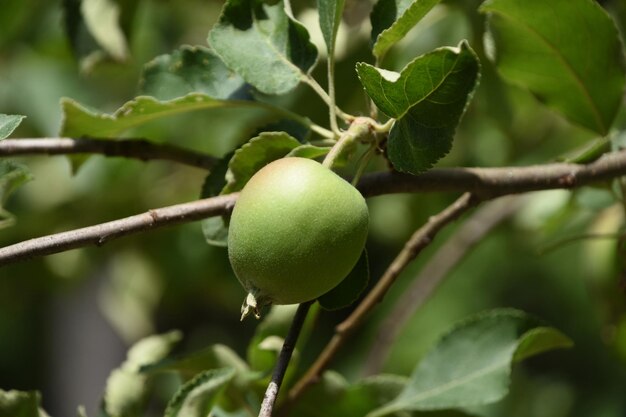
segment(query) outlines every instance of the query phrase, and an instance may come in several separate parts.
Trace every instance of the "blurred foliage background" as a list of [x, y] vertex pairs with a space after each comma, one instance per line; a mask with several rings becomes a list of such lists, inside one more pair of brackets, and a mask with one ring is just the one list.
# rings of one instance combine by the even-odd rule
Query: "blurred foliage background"
[[[198, 222], [126, 237], [99, 248], [90, 247], [0, 268], [0, 389], [42, 390], [44, 407], [53, 415], [72, 415], [79, 403], [95, 409], [109, 371], [123, 360], [126, 346], [144, 335], [179, 328], [185, 333], [183, 352], [220, 342], [243, 353], [257, 323], [250, 320], [239, 324], [239, 309], [244, 293], [230, 270], [225, 249], [206, 245]], [[492, 415], [523, 416], [622, 416], [626, 414], [626, 317], [624, 309], [625, 255], [615, 239], [581, 239], [541, 255], [542, 248], [561, 239], [587, 233], [614, 233], [624, 224], [624, 206], [615, 202], [615, 191], [607, 184], [572, 192], [560, 191], [533, 193], [520, 212], [485, 238], [451, 275], [403, 332], [385, 366], [386, 371], [408, 375], [424, 352], [451, 323], [477, 311], [499, 306], [519, 308], [542, 318], [574, 339], [574, 349], [550, 353], [515, 368], [512, 395], [486, 412]], [[28, 115], [13, 137], [56, 137], [60, 128], [60, 97], [69, 97], [101, 111], [112, 111], [137, 95], [142, 64], [183, 44], [206, 45], [206, 35], [220, 13], [221, 1], [141, 0], [127, 23], [129, 57], [122, 63], [87, 54], [83, 44], [72, 45], [66, 34], [64, 8], [72, 1], [2, 0], [0, 18], [0, 113]], [[397, 70], [422, 52], [468, 39], [484, 61], [482, 82], [459, 130], [452, 152], [438, 166], [487, 166], [518, 165], [555, 161], [592, 139], [591, 133], [573, 126], [545, 108], [526, 91], [502, 83], [482, 53], [483, 19], [476, 13], [477, 0], [449, 0], [436, 7], [388, 56], [383, 67]], [[5, 207], [17, 216], [17, 224], [0, 232], [0, 246], [43, 235], [86, 226], [197, 198], [207, 172], [166, 162], [148, 162], [93, 156], [74, 175], [67, 158], [40, 156], [17, 159], [30, 167], [36, 179], [21, 188]], [[456, 196], [443, 193], [415, 195], [389, 195], [370, 199], [371, 229], [368, 245], [373, 280], [377, 278], [414, 230]], [[234, 138], [248, 127], [233, 112], [208, 116], [201, 111], [144, 126], [129, 135], [175, 144], [221, 157], [239, 145]], [[339, 40], [337, 78], [339, 106], [356, 114], [366, 112], [365, 97], [353, 71], [355, 61], [372, 62], [368, 47], [368, 1], [351, 0]], [[380, 323], [426, 261], [455, 229], [451, 227], [410, 267], [333, 366], [351, 379], [357, 378]], [[302, 86], [280, 102], [324, 125], [328, 109], [308, 88]], [[335, 323], [348, 312], [325, 313], [305, 355], [312, 357], [324, 345]], [[318, 31], [312, 1], [293, 1], [296, 14], [313, 32]], [[602, 2], [621, 26], [626, 20], [626, 6], [622, 0]], [[314, 75], [325, 85], [325, 65], [318, 65]], [[369, 168], [384, 169], [384, 163]]]

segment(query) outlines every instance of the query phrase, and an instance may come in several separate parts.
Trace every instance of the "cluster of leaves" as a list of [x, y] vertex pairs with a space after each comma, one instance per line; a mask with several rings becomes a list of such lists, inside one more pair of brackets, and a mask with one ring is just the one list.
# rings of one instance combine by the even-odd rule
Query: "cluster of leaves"
[[[244, 144], [220, 160], [207, 177], [201, 194], [205, 197], [238, 192], [258, 169], [273, 160], [287, 156], [318, 158], [325, 156], [343, 133], [320, 127], [307, 118], [275, 104], [270, 97], [288, 94], [301, 83], [308, 84], [327, 101], [332, 113], [348, 124], [354, 117], [337, 110], [332, 95], [326, 95], [310, 74], [319, 57], [306, 28], [293, 17], [283, 1], [227, 0], [218, 23], [208, 34], [208, 46], [185, 46], [146, 64], [140, 83], [142, 94], [110, 114], [88, 109], [70, 98], [62, 101], [62, 136], [116, 138], [139, 125], [189, 111], [231, 109], [248, 115], [257, 134], [240, 138]], [[529, 89], [537, 98], [571, 122], [608, 138], [620, 104], [625, 81], [622, 51], [616, 28], [608, 15], [592, 0], [525, 1], [519, 0], [485, 0], [480, 9], [487, 17], [486, 50], [491, 61], [505, 80]], [[327, 372], [320, 383], [299, 401], [292, 413], [301, 416], [380, 416], [456, 409], [462, 416], [475, 412], [470, 408], [496, 401], [505, 396], [512, 364], [539, 353], [572, 344], [567, 337], [519, 311], [503, 310], [473, 317], [453, 328], [421, 361], [410, 378], [384, 374], [350, 384], [334, 372]], [[456, 129], [480, 79], [481, 58], [465, 40], [455, 47], [442, 47], [412, 59], [399, 73], [382, 68], [387, 52], [439, 2], [435, 0], [379, 0], [372, 12], [372, 52], [376, 64], [357, 63], [356, 74], [369, 98], [384, 115], [380, 123], [372, 118], [372, 128], [379, 131], [365, 140], [370, 148], [384, 148], [384, 155], [396, 170], [416, 174], [426, 171], [450, 151]], [[129, 352], [128, 360], [110, 376], [101, 411], [110, 417], [142, 415], [152, 381], [165, 372], [174, 373], [182, 384], [167, 406], [165, 416], [239, 416], [257, 408], [285, 333], [290, 313], [276, 309], [258, 328], [245, 361], [227, 347], [218, 345], [179, 359], [166, 358], [181, 335], [172, 333], [143, 340]], [[75, 2], [67, 2], [72, 31], [88, 30], [90, 42], [75, 46], [85, 57], [100, 49], [121, 60], [127, 53], [119, 12], [111, 2], [84, 1], [78, 10]], [[328, 52], [329, 75], [333, 72], [336, 37], [344, 5], [342, 0], [318, 0], [319, 22]], [[0, 414], [41, 416], [38, 393], [0, 392]], [[0, 204], [10, 191], [30, 177], [22, 167], [3, 162], [0, 166]], [[225, 245], [228, 218], [217, 218], [203, 221], [203, 230], [209, 244]], [[342, 289], [326, 298], [326, 307], [338, 308], [355, 301], [355, 291]], [[21, 116], [1, 116], [0, 139], [6, 138], [21, 121]], [[103, 6], [107, 30], [96, 29], [93, 17], [102, 15]], [[365, 257], [357, 268], [356, 276], [366, 276], [367, 264]], [[363, 290], [363, 280], [356, 278], [350, 289]], [[295, 361], [289, 371], [296, 374]]]
[[[320, 383], [298, 402], [292, 412], [299, 416], [386, 416], [402, 411], [413, 412], [470, 408], [499, 400], [507, 393], [509, 375], [513, 364], [534, 355], [556, 348], [570, 347], [571, 341], [559, 331], [543, 325], [540, 321], [516, 310], [497, 310], [469, 318], [458, 324], [445, 335], [422, 360], [409, 378], [393, 375], [379, 375], [351, 383], [335, 372], [327, 372]], [[102, 415], [113, 417], [144, 416], [151, 385], [165, 374], [172, 375], [182, 383], [168, 403], [164, 413], [165, 417], [241, 416], [254, 414], [250, 410], [258, 408], [293, 313], [290, 307], [276, 307], [258, 327], [249, 349], [246, 361], [225, 345], [214, 345], [189, 355], [172, 358], [166, 357], [181, 338], [179, 331], [152, 336], [140, 341], [129, 350], [127, 360], [110, 374], [102, 404]], [[7, 416], [34, 417], [45, 416], [39, 405], [39, 394], [35, 392], [0, 391], [0, 412]], [[287, 375], [287, 381], [293, 379], [298, 359], [297, 353]], [[304, 325], [310, 330], [313, 319]], [[306, 341], [302, 339], [297, 346], [302, 347]], [[471, 415], [459, 411], [458, 415]]]

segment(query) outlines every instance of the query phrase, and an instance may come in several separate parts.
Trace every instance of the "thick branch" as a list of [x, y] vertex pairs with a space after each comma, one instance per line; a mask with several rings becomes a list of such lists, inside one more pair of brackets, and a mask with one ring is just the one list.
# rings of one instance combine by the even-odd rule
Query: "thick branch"
[[365, 376], [379, 373], [388, 356], [395, 341], [406, 324], [414, 314], [430, 297], [448, 275], [465, 257], [491, 230], [518, 210], [522, 202], [521, 197], [509, 197], [490, 202], [478, 210], [456, 230], [453, 236], [448, 239], [422, 269], [409, 287], [395, 304], [392, 310], [380, 326], [374, 343], [365, 362], [364, 371]]
[[14, 244], [0, 249], [0, 266], [29, 258], [51, 254], [90, 245], [100, 246], [109, 241], [126, 235], [164, 226], [199, 220], [208, 217], [226, 214], [232, 210], [238, 193], [210, 198], [151, 210], [147, 212], [129, 217], [92, 226], [33, 239]]
[[325, 348], [305, 374], [294, 386], [289, 393], [286, 406], [290, 406], [314, 383], [318, 380], [338, 351], [348, 339], [349, 335], [363, 322], [369, 312], [381, 301], [388, 290], [402, 271], [434, 238], [442, 228], [456, 219], [475, 205], [478, 201], [471, 193], [466, 193], [437, 215], [431, 217], [428, 222], [414, 233], [374, 287], [359, 304], [349, 317], [336, 326], [334, 335]]
[[482, 198], [489, 198], [503, 195], [550, 189], [569, 189], [626, 175], [626, 149], [618, 152], [607, 154], [592, 163], [585, 165], [558, 163], [521, 167], [475, 168], [448, 168], [434, 169], [416, 176], [394, 172], [382, 172], [365, 175], [359, 183], [358, 188], [366, 195], [370, 196], [393, 193], [418, 192], [468, 191]]
[[0, 157], [7, 156], [40, 154], [55, 155], [82, 154], [98, 154], [137, 159], [145, 161], [156, 159], [173, 161], [205, 169], [209, 169], [213, 167], [217, 159], [207, 155], [171, 145], [154, 143], [143, 139], [105, 139], [83, 138], [79, 139], [69, 138], [40, 138], [34, 139], [24, 138], [22, 139], [7, 139], [0, 141]]

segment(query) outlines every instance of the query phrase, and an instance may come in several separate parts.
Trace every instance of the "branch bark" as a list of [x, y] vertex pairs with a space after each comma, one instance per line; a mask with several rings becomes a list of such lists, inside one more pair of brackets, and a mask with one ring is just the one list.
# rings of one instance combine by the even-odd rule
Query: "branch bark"
[[168, 160], [204, 169], [210, 169], [215, 165], [217, 158], [168, 144], [159, 144], [143, 139], [129, 139], [65, 138], [24, 138], [20, 139], [7, 139], [0, 141], [0, 157], [8, 156], [42, 154], [53, 155], [86, 154], [96, 154], [137, 159], [144, 161], [151, 160]]
[[0, 266], [38, 256], [42, 256], [90, 245], [100, 246], [110, 241], [130, 234], [144, 231], [164, 226], [199, 220], [206, 217], [228, 214], [232, 209], [239, 193], [235, 193], [225, 196], [221, 196], [150, 210], [144, 213], [88, 227], [32, 239], [15, 244], [0, 249]]
[[381, 172], [365, 175], [358, 185], [363, 194], [370, 196], [393, 193], [420, 192], [470, 192], [483, 199], [512, 194], [551, 189], [570, 189], [597, 182], [605, 181], [626, 175], [626, 149], [622, 151], [606, 154], [597, 160], [585, 165], [566, 163], [557, 163], [520, 167], [476, 168], [448, 168], [434, 169], [416, 176], [395, 172]]

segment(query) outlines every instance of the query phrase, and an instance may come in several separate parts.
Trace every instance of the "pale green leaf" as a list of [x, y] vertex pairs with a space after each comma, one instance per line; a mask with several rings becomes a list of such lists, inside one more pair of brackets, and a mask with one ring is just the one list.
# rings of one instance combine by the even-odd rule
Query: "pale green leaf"
[[397, 170], [416, 174], [430, 168], [435, 162], [448, 153], [451, 148], [455, 131], [476, 87], [479, 77], [479, 62], [477, 57], [464, 40], [457, 48], [440, 48], [413, 60], [399, 73], [383, 70], [364, 63], [357, 64], [358, 75], [367, 93], [381, 110], [390, 117], [397, 119], [390, 133], [387, 149], [389, 158]]
[[203, 372], [182, 386], [168, 404], [165, 413], [165, 417], [205, 417], [211, 414], [211, 411], [223, 390], [236, 374], [233, 368], [222, 368], [220, 369], [213, 369]]
[[6, 391], [0, 389], [0, 417], [44, 417], [48, 415], [40, 409], [40, 394], [35, 391], [18, 391], [14, 390]]
[[0, 114], [0, 140], [4, 139], [11, 135], [15, 129], [19, 126], [22, 121], [26, 116], [18, 115], [12, 115]]
[[81, 5], [81, 11], [86, 25], [89, 31], [100, 46], [111, 56], [117, 60], [122, 61], [128, 59], [128, 47], [125, 35], [120, 25], [120, 15], [121, 11], [119, 6], [115, 1], [109, 0], [82, 0]]
[[317, 4], [319, 15], [319, 22], [323, 37], [327, 47], [329, 58], [334, 55], [335, 44], [337, 32], [340, 24], [345, 3], [345, 0], [317, 0]]
[[475, 316], [459, 324], [443, 337], [418, 365], [405, 388], [397, 397], [386, 405], [369, 414], [368, 417], [384, 416], [398, 411], [435, 410], [473, 406], [494, 402], [505, 396], [508, 391], [511, 367], [514, 362], [545, 351], [571, 346], [571, 341], [559, 331], [544, 326], [537, 320], [520, 311], [512, 310], [496, 310]]
[[129, 349], [126, 361], [118, 368], [113, 370], [107, 381], [104, 396], [104, 411], [111, 417], [133, 417], [141, 414], [145, 404], [146, 396], [150, 389], [148, 376], [139, 371], [144, 367], [163, 360], [180, 340], [182, 336], [177, 330], [159, 335], [155, 335], [142, 339]]
[[285, 157], [299, 157], [311, 159], [315, 159], [326, 155], [330, 151], [331, 147], [324, 147], [316, 146], [308, 144], [303, 144], [292, 150]]
[[212, 48], [228, 67], [235, 71], [261, 92], [269, 94], [280, 94], [285, 93], [296, 87], [311, 69], [317, 59], [317, 52], [314, 45], [309, 40], [307, 29], [286, 13], [282, 1], [270, 5], [261, 3], [256, 0], [229, 0], [225, 5], [218, 23], [209, 33], [208, 42]]
[[85, 108], [73, 100], [66, 98], [62, 100], [63, 121], [61, 135], [71, 137], [92, 136], [90, 137], [110, 138], [115, 137], [131, 128], [140, 126], [151, 121], [182, 113], [199, 110], [223, 109], [227, 108], [238, 109], [260, 109], [268, 114], [281, 114], [280, 110], [263, 103], [244, 100], [224, 100], [216, 99], [200, 93], [192, 93], [179, 98], [167, 101], [160, 101], [150, 96], [140, 96], [126, 103], [112, 114], [103, 113]]
[[371, 13], [372, 31], [373, 53], [375, 57], [381, 60], [390, 48], [407, 34], [440, 0], [379, 0], [375, 5]]
[[605, 136], [609, 131], [621, 104], [625, 81], [623, 51], [615, 24], [609, 16], [595, 0], [552, 0], [548, 2], [540, 0], [488, 0], [481, 7], [481, 11], [488, 14], [488, 34], [486, 47], [502, 76], [508, 81], [526, 87], [542, 102], [561, 113], [570, 121]]

